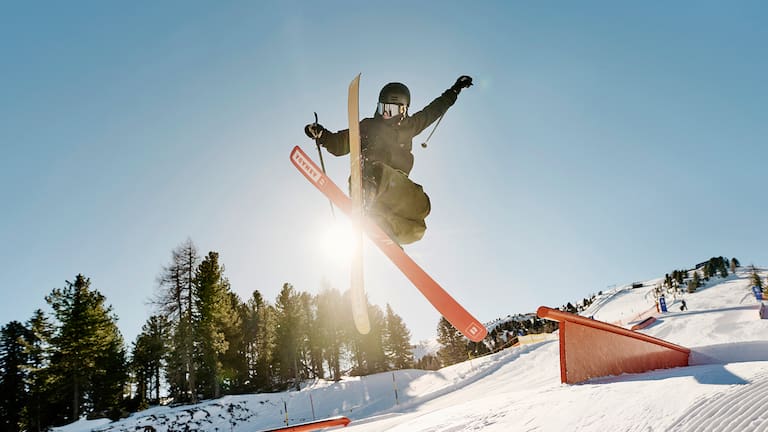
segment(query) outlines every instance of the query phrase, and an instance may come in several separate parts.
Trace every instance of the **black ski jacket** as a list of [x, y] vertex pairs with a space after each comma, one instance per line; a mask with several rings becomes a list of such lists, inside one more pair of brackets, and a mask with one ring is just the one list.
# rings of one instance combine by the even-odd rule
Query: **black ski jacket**
[[[412, 152], [412, 139], [443, 115], [455, 102], [458, 94], [449, 89], [420, 111], [401, 120], [396, 118], [384, 119], [377, 111], [372, 118], [366, 118], [360, 121], [361, 149], [365, 162], [381, 162], [409, 175], [415, 161]], [[318, 141], [332, 154], [338, 156], [349, 154], [349, 130], [345, 129], [334, 133], [326, 130]]]

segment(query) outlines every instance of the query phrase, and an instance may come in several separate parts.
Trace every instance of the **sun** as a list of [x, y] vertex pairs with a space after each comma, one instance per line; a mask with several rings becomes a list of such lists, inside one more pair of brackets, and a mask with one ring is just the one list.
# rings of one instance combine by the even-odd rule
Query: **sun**
[[336, 219], [326, 229], [320, 239], [320, 249], [325, 257], [333, 261], [345, 262], [349, 262], [356, 250], [356, 243], [355, 239], [358, 234], [354, 228], [352, 223], [347, 219]]

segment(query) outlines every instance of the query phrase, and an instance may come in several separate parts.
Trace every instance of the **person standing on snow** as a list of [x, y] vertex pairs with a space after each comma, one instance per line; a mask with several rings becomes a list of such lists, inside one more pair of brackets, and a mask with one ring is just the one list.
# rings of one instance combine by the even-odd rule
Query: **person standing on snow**
[[[396, 82], [385, 85], [380, 92], [377, 108], [372, 118], [366, 118], [360, 121], [360, 134], [363, 163], [364, 204], [367, 216], [371, 218], [400, 245], [412, 243], [421, 239], [426, 229], [425, 219], [431, 211], [430, 202], [422, 187], [410, 180], [408, 176], [413, 166], [412, 139], [437, 120], [454, 104], [461, 90], [473, 85], [471, 76], [462, 75], [451, 87], [420, 111], [409, 116], [408, 110], [411, 99], [410, 91], [404, 84]], [[336, 156], [349, 154], [349, 130], [345, 129], [334, 133], [329, 131], [319, 124], [312, 123], [305, 126], [305, 134]]]

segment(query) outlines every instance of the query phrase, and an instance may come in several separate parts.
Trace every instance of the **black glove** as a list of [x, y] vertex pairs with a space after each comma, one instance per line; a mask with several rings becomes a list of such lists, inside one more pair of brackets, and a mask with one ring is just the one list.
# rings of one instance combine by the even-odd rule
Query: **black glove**
[[466, 75], [461, 75], [457, 80], [454, 85], [449, 89], [453, 91], [458, 95], [462, 89], [467, 88], [473, 85], [471, 77]]
[[304, 131], [307, 136], [312, 139], [316, 140], [320, 138], [326, 129], [321, 125], [317, 123], [312, 123], [305, 126]]

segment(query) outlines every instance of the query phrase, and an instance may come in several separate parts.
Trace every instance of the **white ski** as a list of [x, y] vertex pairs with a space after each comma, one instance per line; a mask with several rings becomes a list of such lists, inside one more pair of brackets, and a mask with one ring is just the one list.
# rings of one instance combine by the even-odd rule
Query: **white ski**
[[368, 334], [370, 330], [370, 324], [368, 314], [368, 303], [364, 288], [363, 267], [363, 233], [362, 229], [363, 215], [362, 161], [359, 122], [359, 89], [360, 73], [349, 84], [348, 102], [349, 139], [350, 155], [350, 192], [352, 203], [351, 219], [355, 230], [354, 239], [354, 251], [351, 266], [351, 297], [353, 316], [357, 330], [362, 334]]

